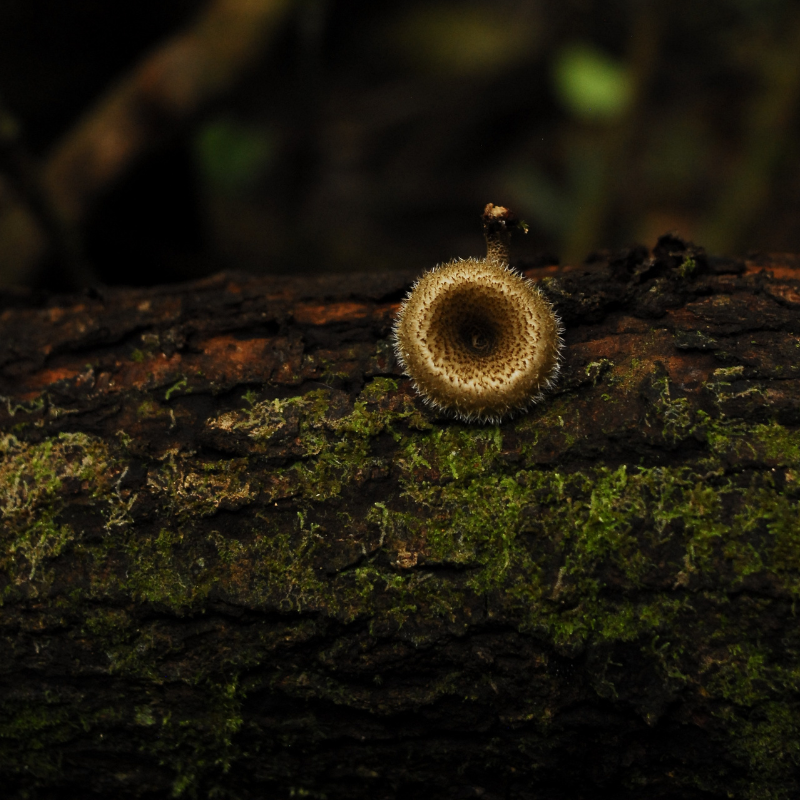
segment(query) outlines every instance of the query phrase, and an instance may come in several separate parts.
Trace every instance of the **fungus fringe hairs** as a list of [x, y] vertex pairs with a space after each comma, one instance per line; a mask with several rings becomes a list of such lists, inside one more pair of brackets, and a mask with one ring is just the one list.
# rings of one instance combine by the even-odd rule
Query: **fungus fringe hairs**
[[558, 376], [563, 344], [561, 323], [552, 306], [533, 283], [508, 265], [510, 232], [522, 225], [507, 208], [488, 204], [482, 216], [487, 247], [486, 259], [457, 259], [429, 270], [416, 282], [400, 308], [393, 329], [395, 356], [424, 402], [463, 421], [496, 423], [535, 404]]

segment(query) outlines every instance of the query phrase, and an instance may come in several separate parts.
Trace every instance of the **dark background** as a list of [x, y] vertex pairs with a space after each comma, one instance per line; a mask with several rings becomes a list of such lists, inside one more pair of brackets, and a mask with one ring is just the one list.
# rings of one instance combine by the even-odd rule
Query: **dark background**
[[[594, 250], [640, 242], [652, 247], [658, 235], [671, 230], [719, 254], [739, 255], [751, 250], [800, 251], [800, 119], [800, 6], [787, 0], [456, 0], [305, 0], [295, 3], [260, 57], [231, 90], [207, 104], [170, 137], [131, 163], [123, 176], [105, 188], [77, 229], [96, 283], [141, 285], [195, 278], [225, 268], [262, 273], [421, 270], [445, 259], [482, 253], [479, 214], [487, 201], [511, 206], [531, 227], [516, 253], [524, 260], [577, 262]], [[87, 111], [158, 45], [191, 24], [205, 4], [194, 0], [1, 0], [0, 5], [0, 100], [21, 129], [24, 146], [40, 164]], [[23, 269], [0, 268], [0, 285], [53, 289], [75, 288], [55, 253]], [[0, 213], [12, 195], [0, 169]]]

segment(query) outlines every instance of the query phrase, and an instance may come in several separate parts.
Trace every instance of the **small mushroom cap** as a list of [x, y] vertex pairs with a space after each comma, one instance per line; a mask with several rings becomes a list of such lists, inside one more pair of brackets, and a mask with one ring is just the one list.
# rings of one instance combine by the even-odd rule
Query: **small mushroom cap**
[[557, 374], [561, 345], [561, 325], [550, 304], [534, 284], [507, 266], [494, 260], [469, 259], [450, 262], [426, 273], [416, 284], [400, 309], [394, 330], [395, 349], [398, 359], [424, 399], [432, 405], [450, 411], [463, 420], [496, 421], [535, 402]]

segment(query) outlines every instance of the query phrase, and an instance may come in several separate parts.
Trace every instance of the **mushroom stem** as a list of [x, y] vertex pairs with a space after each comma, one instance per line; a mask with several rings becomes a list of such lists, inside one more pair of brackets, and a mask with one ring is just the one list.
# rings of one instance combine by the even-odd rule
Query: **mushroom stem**
[[502, 206], [497, 206], [490, 203], [485, 206], [482, 218], [487, 249], [487, 262], [492, 262], [506, 266], [509, 262], [509, 256], [511, 232], [516, 229], [520, 229], [526, 232], [527, 226], [515, 217], [512, 211]]

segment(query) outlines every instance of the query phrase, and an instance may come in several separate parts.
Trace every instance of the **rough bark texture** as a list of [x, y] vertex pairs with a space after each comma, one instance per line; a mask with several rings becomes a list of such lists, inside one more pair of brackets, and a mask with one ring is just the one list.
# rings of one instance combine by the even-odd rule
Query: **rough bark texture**
[[556, 389], [529, 413], [498, 426], [467, 426], [426, 411], [395, 367], [389, 340], [392, 317], [412, 275], [290, 280], [225, 275], [190, 285], [46, 300], [7, 297], [0, 321], [2, 572], [0, 576], [0, 776], [13, 797], [452, 798], [793, 798], [800, 793], [800, 636], [795, 605], [800, 589], [800, 258], [717, 261], [666, 237], [652, 254], [635, 249], [578, 269], [533, 269], [567, 326], [564, 369]]

